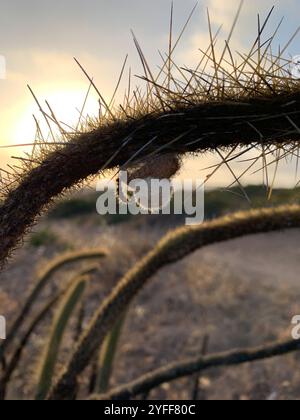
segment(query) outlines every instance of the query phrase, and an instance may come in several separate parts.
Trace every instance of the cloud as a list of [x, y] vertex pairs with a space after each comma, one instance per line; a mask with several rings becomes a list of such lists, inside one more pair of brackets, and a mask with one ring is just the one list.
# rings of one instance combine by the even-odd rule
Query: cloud
[[[260, 17], [261, 26], [273, 6], [275, 7], [264, 33], [263, 39], [267, 40], [273, 33], [282, 17], [286, 16], [277, 37], [274, 41], [274, 46], [285, 45], [295, 31], [299, 24], [297, 17], [299, 12], [299, 5], [297, 0], [278, 1], [274, 4], [274, 0], [264, 0], [263, 4], [258, 0], [245, 1], [231, 41], [231, 47], [233, 51], [245, 52], [249, 50], [257, 37], [258, 31], [258, 13]], [[188, 63], [196, 63], [199, 56], [198, 49], [206, 50], [210, 42], [206, 12], [207, 7], [209, 10], [211, 22], [214, 34], [222, 26], [216, 48], [217, 53], [223, 51], [224, 46], [224, 42], [227, 38], [230, 31], [241, 0], [228, 0], [225, 2], [222, 0], [208, 0], [202, 4], [199, 21], [199, 29], [195, 31], [188, 40], [186, 49], [181, 51], [181, 59]], [[299, 36], [290, 47], [287, 53], [294, 55], [300, 53]]]
[[[26, 85], [30, 85], [34, 91], [43, 107], [47, 107], [44, 100], [48, 100], [59, 118], [68, 124], [72, 124], [77, 121], [78, 115], [77, 109], [81, 108], [88, 88], [89, 82], [71, 57], [67, 54], [33, 49], [27, 50], [26, 54], [21, 50], [11, 50], [8, 58], [7, 79], [1, 81], [0, 110], [0, 131], [1, 135], [0, 144], [28, 143], [34, 141], [35, 125], [32, 114], [36, 115], [39, 120], [43, 120], [38, 108]], [[84, 51], [80, 56], [80, 60], [90, 73], [104, 97], [110, 98], [117, 80], [116, 65], [112, 60], [100, 60]], [[98, 95], [93, 91], [85, 111], [93, 115], [98, 113]], [[7, 152], [0, 150], [0, 157], [3, 161], [7, 159]]]

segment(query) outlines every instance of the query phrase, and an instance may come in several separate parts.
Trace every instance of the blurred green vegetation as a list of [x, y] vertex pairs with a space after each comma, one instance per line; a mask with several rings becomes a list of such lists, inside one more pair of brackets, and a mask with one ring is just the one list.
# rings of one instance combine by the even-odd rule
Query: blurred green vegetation
[[58, 239], [56, 235], [48, 229], [44, 229], [42, 230], [31, 234], [29, 238], [29, 245], [35, 248], [38, 248], [42, 246], [46, 246], [53, 245], [58, 243]]
[[[205, 196], [205, 216], [207, 220], [240, 210], [246, 210], [253, 208], [277, 206], [283, 204], [300, 204], [300, 188], [290, 189], [274, 189], [270, 200], [268, 200], [268, 192], [265, 186], [247, 186], [244, 190], [249, 198], [251, 203], [249, 203], [240, 188], [236, 187], [229, 190], [223, 190], [219, 189], [206, 191]], [[67, 219], [91, 215], [97, 216], [96, 211], [96, 201], [98, 197], [97, 193], [93, 192], [89, 194], [84, 194], [75, 198], [65, 199], [59, 201], [49, 213], [48, 218], [53, 219]], [[98, 216], [103, 224], [112, 225], [128, 221], [133, 217], [130, 215], [107, 215], [105, 216]]]
[[50, 211], [48, 215], [49, 219], [66, 219], [81, 216], [87, 215], [96, 212], [96, 205], [95, 205], [97, 197], [96, 193], [92, 193], [81, 197], [72, 198], [68, 199], [63, 199], [56, 204]]
[[60, 201], [49, 211], [48, 216], [49, 219], [68, 219], [94, 215], [101, 221], [99, 223], [106, 225], [114, 225], [126, 222], [133, 216], [129, 215], [119, 215], [121, 214], [100, 216], [96, 212], [96, 202], [99, 195], [96, 193], [91, 193], [89, 194], [83, 194], [82, 197], [78, 197], [66, 199], [63, 199]]
[[226, 214], [241, 210], [248, 210], [252, 208], [273, 207], [285, 204], [300, 204], [300, 188], [290, 189], [274, 189], [271, 198], [268, 200], [268, 192], [265, 186], [249, 186], [244, 189], [251, 203], [249, 203], [240, 188], [233, 188], [229, 190], [217, 190], [207, 191], [205, 195], [205, 212], [206, 218], [210, 219], [216, 217]]

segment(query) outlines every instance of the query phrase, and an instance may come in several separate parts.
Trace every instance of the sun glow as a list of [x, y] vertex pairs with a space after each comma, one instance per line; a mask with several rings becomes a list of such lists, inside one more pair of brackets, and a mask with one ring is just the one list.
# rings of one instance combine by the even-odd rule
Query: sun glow
[[[67, 131], [72, 127], [76, 128], [85, 99], [86, 93], [81, 89], [76, 90], [60, 90], [53, 92], [46, 92], [38, 98], [40, 104], [48, 115], [52, 114], [45, 101], [46, 100], [54, 113], [56, 118]], [[21, 110], [14, 116], [14, 120], [18, 122], [10, 125], [11, 127], [10, 144], [15, 144], [17, 145], [30, 143], [34, 141], [36, 133], [36, 124], [33, 117], [34, 114], [43, 132], [45, 140], [49, 138], [49, 129], [43, 115], [39, 110], [38, 105], [33, 101]], [[93, 116], [97, 115], [98, 104], [96, 96], [90, 95], [86, 102], [83, 113], [83, 118], [87, 116]]]
[[[52, 141], [49, 128], [42, 113], [34, 99], [28, 93], [28, 98], [15, 105], [4, 110], [0, 116], [0, 131], [1, 135], [0, 142], [0, 167], [4, 167], [8, 164], [16, 164], [14, 156], [24, 156], [24, 153], [30, 153], [34, 142], [36, 138], [37, 127], [33, 115], [34, 115], [42, 131], [44, 140], [49, 142]], [[44, 111], [50, 115], [51, 113], [45, 101], [47, 101], [61, 125], [67, 131], [71, 131], [71, 127], [77, 128], [79, 119], [87, 93], [87, 86], [83, 84], [68, 89], [64, 88], [53, 91], [50, 87], [42, 89], [36, 89], [36, 93], [38, 100]], [[82, 122], [87, 116], [92, 117], [97, 116], [99, 105], [97, 95], [90, 91], [82, 115]], [[53, 122], [53, 131], [57, 139], [59, 139], [59, 131]]]

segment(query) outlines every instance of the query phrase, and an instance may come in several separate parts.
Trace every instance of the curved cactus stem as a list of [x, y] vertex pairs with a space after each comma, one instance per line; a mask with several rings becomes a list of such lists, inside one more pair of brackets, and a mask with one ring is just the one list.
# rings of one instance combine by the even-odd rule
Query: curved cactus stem
[[99, 393], [105, 393], [108, 391], [111, 378], [113, 370], [113, 367], [118, 346], [118, 345], [122, 331], [126, 317], [126, 313], [124, 313], [117, 321], [112, 330], [107, 336], [101, 350], [99, 360], [99, 371], [98, 376], [96, 380], [96, 388]]
[[36, 400], [44, 400], [51, 386], [55, 366], [59, 350], [66, 327], [77, 305], [83, 294], [86, 287], [87, 277], [85, 276], [80, 276], [77, 280], [72, 288], [68, 291], [63, 300], [55, 318], [50, 336], [50, 338], [45, 350], [45, 355], [42, 362], [42, 366], [38, 382], [36, 396]]
[[275, 209], [264, 209], [238, 213], [209, 222], [199, 226], [181, 228], [169, 234], [143, 259], [123, 278], [108, 298], [104, 301], [96, 312], [89, 326], [79, 342], [69, 362], [52, 391], [49, 398], [53, 400], [60, 399], [69, 399], [77, 383], [77, 377], [86, 367], [120, 314], [126, 309], [134, 297], [154, 274], [158, 272], [162, 267], [180, 260], [191, 253], [208, 245], [252, 234], [269, 232], [291, 228], [300, 227], [300, 206], [283, 206]]
[[0, 359], [3, 357], [4, 353], [16, 336], [32, 307], [39, 295], [55, 273], [69, 264], [81, 261], [105, 257], [106, 255], [104, 250], [95, 250], [76, 252], [66, 254], [57, 258], [44, 268], [26, 300], [22, 308], [16, 318], [8, 333], [7, 338], [0, 346]]

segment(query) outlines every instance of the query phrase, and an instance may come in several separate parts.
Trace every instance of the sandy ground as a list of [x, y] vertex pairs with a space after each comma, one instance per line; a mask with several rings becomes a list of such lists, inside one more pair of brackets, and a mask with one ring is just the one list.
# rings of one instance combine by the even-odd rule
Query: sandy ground
[[[291, 337], [291, 319], [296, 314], [300, 314], [300, 288], [298, 271], [300, 267], [300, 229], [284, 232], [253, 236], [209, 247], [199, 251], [180, 262], [162, 270], [153, 278], [132, 303], [120, 344], [111, 385], [120, 384], [136, 378], [141, 374], [170, 362], [198, 354], [205, 335], [209, 335], [209, 353], [262, 344], [267, 342]], [[120, 225], [104, 226], [94, 220], [82, 220], [43, 222], [35, 230], [49, 228], [57, 237], [57, 244], [34, 248], [27, 245], [20, 251], [0, 278], [0, 312], [11, 322], [30, 285], [34, 282], [36, 270], [65, 248], [82, 249], [89, 247], [105, 247], [109, 254], [106, 260], [101, 261], [97, 277], [92, 279], [86, 299], [85, 320], [86, 324], [99, 303], [128, 269], [149, 250], [171, 225], [154, 219], [146, 222], [139, 220]], [[212, 369], [201, 375], [201, 399], [298, 399], [300, 395], [299, 353], [279, 358], [232, 368]], [[50, 323], [50, 318], [35, 333], [23, 356], [20, 366], [11, 384], [8, 397], [30, 399], [33, 394], [36, 377], [35, 373]], [[164, 385], [151, 393], [150, 398], [173, 399], [191, 399], [195, 378], [189, 378]], [[34, 309], [36, 311], [41, 303], [73, 274], [70, 270], [57, 275]], [[73, 345], [75, 318], [65, 339], [60, 364], [66, 359]], [[88, 369], [83, 376], [82, 396], [90, 374]]]

